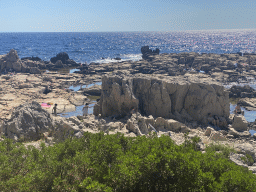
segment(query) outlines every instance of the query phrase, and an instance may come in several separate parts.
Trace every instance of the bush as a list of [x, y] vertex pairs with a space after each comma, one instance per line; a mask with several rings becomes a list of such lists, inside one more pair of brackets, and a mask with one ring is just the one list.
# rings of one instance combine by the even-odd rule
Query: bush
[[198, 136], [190, 140], [186, 136], [186, 141], [183, 145], [178, 146], [167, 136], [162, 136], [158, 138], [156, 134], [152, 134], [147, 137], [143, 136], [134, 138], [125, 137], [119, 133], [112, 135], [106, 135], [102, 132], [95, 134], [86, 132], [83, 137], [78, 139], [70, 137], [64, 141], [49, 147], [41, 144], [41, 150], [35, 149], [32, 145], [26, 149], [21, 143], [13, 143], [11, 139], [6, 139], [0, 143], [0, 191], [112, 191], [222, 191], [255, 191], [256, 187], [256, 176], [246, 168], [238, 166], [227, 158], [232, 149], [221, 145], [211, 145], [206, 148], [206, 153], [197, 150], [196, 145], [199, 140]]

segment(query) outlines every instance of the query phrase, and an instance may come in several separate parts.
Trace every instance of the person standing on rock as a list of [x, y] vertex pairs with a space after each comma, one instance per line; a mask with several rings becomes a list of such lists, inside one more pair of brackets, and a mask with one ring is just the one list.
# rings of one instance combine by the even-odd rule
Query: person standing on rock
[[244, 115], [244, 111], [241, 110], [240, 104], [237, 104], [236, 108], [235, 109], [235, 114], [240, 114]]
[[55, 104], [52, 110], [52, 111], [56, 117], [57, 115], [57, 104]]
[[90, 104], [86, 103], [82, 110], [83, 112], [83, 116], [87, 116], [88, 114], [89, 105]]

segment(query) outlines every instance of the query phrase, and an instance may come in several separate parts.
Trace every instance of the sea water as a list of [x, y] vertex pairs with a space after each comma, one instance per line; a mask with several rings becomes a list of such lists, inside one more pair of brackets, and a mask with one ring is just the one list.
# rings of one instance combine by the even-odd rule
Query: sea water
[[19, 33], [15, 32], [9, 33], [0, 33], [0, 40], [1, 44], [0, 49], [0, 55], [7, 54], [12, 49], [16, 49], [20, 58], [25, 57], [37, 56], [43, 60], [48, 61], [53, 57], [60, 52], [67, 52], [70, 58], [79, 63], [102, 62], [120, 62], [112, 58], [121, 57], [121, 61], [128, 60], [133, 60], [133, 61], [141, 59], [141, 47], [147, 45], [152, 49], [159, 48], [161, 53], [174, 53], [187, 52], [210, 53], [215, 53], [219, 54], [226, 53], [247, 52], [256, 52], [256, 30], [238, 30], [220, 31], [216, 30], [214, 31], [196, 31], [174, 32], [41, 32], [25, 32]]

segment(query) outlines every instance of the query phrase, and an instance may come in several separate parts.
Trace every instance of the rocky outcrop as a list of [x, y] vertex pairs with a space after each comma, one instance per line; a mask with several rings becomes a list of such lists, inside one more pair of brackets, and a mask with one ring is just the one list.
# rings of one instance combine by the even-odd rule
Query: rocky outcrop
[[101, 85], [98, 85], [96, 84], [88, 88], [84, 88], [80, 89], [82, 90], [84, 95], [88, 95], [99, 96], [101, 95]]
[[[1, 56], [0, 63], [0, 72], [22, 72], [26, 73], [39, 74], [41, 73], [40, 69], [44, 69], [45, 67], [44, 63], [40, 60], [38, 61], [34, 61], [26, 59], [21, 60], [18, 56], [17, 51], [13, 49], [11, 49], [10, 52], [2, 57]], [[37, 58], [36, 60], [38, 60]]]
[[248, 85], [244, 85], [246, 86], [233, 86], [227, 91], [231, 92], [229, 94], [230, 97], [237, 98], [243, 98], [247, 97], [248, 98], [252, 98], [256, 96], [256, 92], [253, 88]]
[[158, 55], [160, 52], [161, 51], [157, 48], [154, 50], [149, 49], [149, 46], [144, 46], [141, 48], [142, 58], [145, 59], [150, 59], [150, 56], [154, 55]]
[[98, 105], [99, 110], [96, 108], [102, 116], [126, 116], [133, 110], [138, 110], [144, 115], [153, 115], [154, 117], [173, 118], [182, 121], [189, 121], [193, 120], [204, 123], [207, 123], [207, 117], [209, 112], [220, 117], [228, 118], [229, 114], [229, 101], [228, 92], [225, 91], [223, 87], [212, 79], [208, 78], [203, 78], [201, 79], [195, 76], [165, 78], [164, 76], [155, 77], [157, 76], [136, 75], [134, 76], [103, 76], [102, 81], [102, 89], [101, 98]]
[[51, 62], [47, 61], [44, 61], [38, 57], [25, 57], [21, 59], [19, 59], [18, 55], [16, 50], [12, 49], [9, 53], [0, 57], [0, 72], [14, 72], [12, 71], [19, 72], [37, 74], [41, 74], [41, 70], [47, 69], [50, 70], [57, 70], [63, 68], [72, 67], [76, 67], [80, 66], [80, 63], [76, 63], [74, 60], [70, 59], [69, 58], [68, 54], [64, 52], [60, 53], [55, 57], [51, 58]]
[[61, 63], [59, 62], [58, 64], [59, 66], [57, 67], [61, 67], [60, 65], [67, 64], [67, 65], [75, 67], [79, 66], [81, 64], [77, 64], [74, 60], [70, 59], [68, 54], [65, 52], [61, 52], [59, 53], [54, 57], [53, 57], [50, 59], [51, 63], [55, 64], [59, 61], [62, 61], [61, 62]]
[[21, 61], [20, 61], [16, 50], [12, 49], [11, 49], [9, 53], [1, 57], [0, 62], [0, 71], [3, 72], [7, 71], [8, 72], [13, 69], [18, 72], [21, 71]]
[[239, 100], [238, 103], [242, 106], [246, 108], [246, 109], [250, 111], [252, 110], [256, 111], [256, 98], [243, 98]]
[[248, 123], [243, 115], [235, 115], [233, 119], [232, 127], [237, 131], [248, 131]]
[[11, 138], [15, 140], [21, 139], [30, 140], [36, 140], [40, 138], [42, 133], [46, 132], [53, 128], [52, 120], [49, 113], [44, 110], [39, 103], [35, 102], [31, 102], [33, 103], [29, 103], [18, 106], [13, 112], [11, 118], [6, 122], [4, 122], [2, 129], [6, 137]]
[[63, 62], [61, 63], [66, 63], [69, 59], [69, 55], [65, 52], [60, 52], [62, 53], [58, 53], [55, 57], [53, 57], [49, 60], [53, 63], [55, 63], [59, 60]]

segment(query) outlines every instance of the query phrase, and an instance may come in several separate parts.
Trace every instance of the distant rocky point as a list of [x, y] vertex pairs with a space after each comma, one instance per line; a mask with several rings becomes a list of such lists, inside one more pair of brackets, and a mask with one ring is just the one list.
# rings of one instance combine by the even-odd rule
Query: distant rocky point
[[5, 55], [1, 55], [0, 58], [0, 73], [14, 72], [18, 72], [36, 74], [40, 74], [42, 69], [43, 70], [47, 69], [50, 70], [57, 70], [63, 68], [69, 68], [73, 67], [74, 68], [79, 66], [81, 65], [77, 63], [73, 60], [69, 59], [69, 57], [67, 53], [60, 53], [56, 55], [56, 57], [51, 58], [51, 61], [44, 61], [38, 57], [25, 57], [20, 59], [18, 55], [16, 50], [12, 49], [11, 49], [9, 53]]

